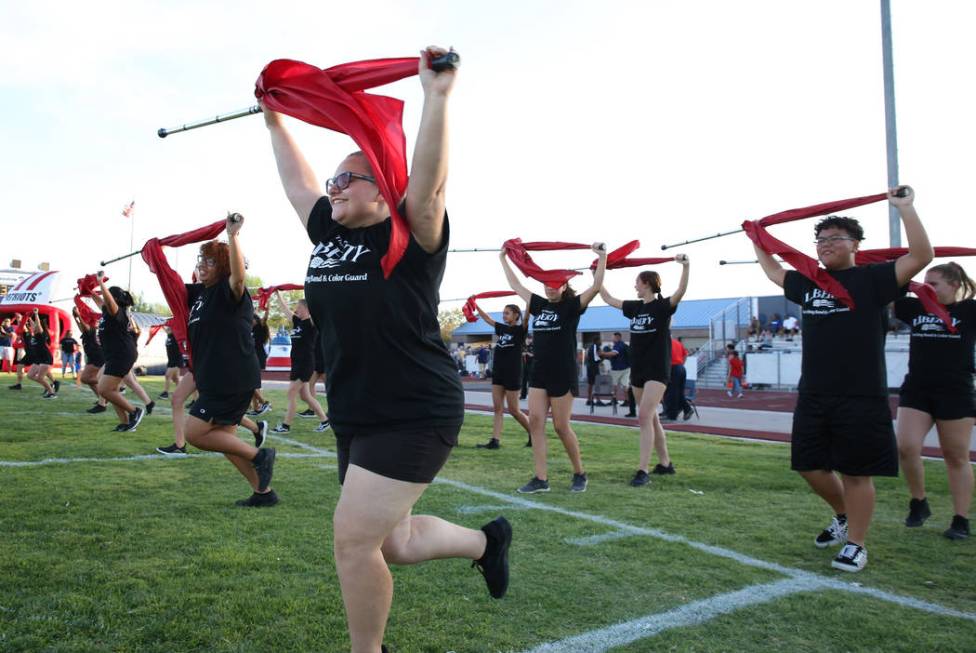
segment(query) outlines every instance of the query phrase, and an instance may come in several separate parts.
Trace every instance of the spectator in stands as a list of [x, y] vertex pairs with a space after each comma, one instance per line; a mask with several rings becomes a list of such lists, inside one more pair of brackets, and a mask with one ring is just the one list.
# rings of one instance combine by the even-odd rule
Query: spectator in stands
[[796, 317], [789, 315], [783, 320], [783, 331], [788, 341], [792, 341], [794, 336], [799, 333], [799, 323]]
[[750, 337], [754, 338], [758, 336], [761, 330], [760, 322], [757, 316], [753, 316], [751, 319], [748, 334]]

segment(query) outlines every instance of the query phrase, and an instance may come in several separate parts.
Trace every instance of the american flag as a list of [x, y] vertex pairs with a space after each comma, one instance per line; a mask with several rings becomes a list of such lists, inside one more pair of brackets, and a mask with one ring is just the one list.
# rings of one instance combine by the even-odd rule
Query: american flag
[[122, 211], [122, 215], [127, 218], [131, 217], [132, 212], [134, 209], [134, 200], [124, 207]]

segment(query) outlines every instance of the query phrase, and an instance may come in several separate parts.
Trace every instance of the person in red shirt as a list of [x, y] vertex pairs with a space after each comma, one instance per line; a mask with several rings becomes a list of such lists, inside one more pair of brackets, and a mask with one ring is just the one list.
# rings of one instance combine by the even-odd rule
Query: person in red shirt
[[728, 360], [728, 372], [726, 382], [728, 388], [727, 393], [730, 398], [735, 394], [737, 398], [743, 398], [743, 392], [744, 362], [739, 356], [738, 352], [733, 350], [730, 354]]
[[670, 381], [662, 401], [663, 407], [662, 418], [672, 421], [676, 420], [680, 412], [686, 421], [691, 417], [692, 410], [685, 397], [684, 393], [687, 373], [684, 364], [688, 355], [687, 350], [679, 339], [671, 337], [671, 372]]

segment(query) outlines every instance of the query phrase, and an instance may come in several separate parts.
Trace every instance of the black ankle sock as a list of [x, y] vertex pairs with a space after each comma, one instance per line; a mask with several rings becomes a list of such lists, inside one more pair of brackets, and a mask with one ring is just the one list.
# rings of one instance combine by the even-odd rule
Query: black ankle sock
[[847, 517], [846, 513], [839, 513], [835, 515], [838, 521], [843, 523], [847, 521]]

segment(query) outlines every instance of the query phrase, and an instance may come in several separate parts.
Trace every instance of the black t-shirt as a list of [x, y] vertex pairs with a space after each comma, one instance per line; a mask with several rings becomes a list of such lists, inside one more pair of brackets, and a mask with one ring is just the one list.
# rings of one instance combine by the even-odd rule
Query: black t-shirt
[[325, 366], [330, 418], [338, 432], [364, 433], [430, 426], [459, 426], [463, 419], [464, 397], [456, 366], [441, 338], [438, 319], [439, 287], [444, 273], [449, 236], [449, 222], [445, 214], [441, 246], [433, 253], [425, 252], [411, 234], [405, 254], [388, 279], [383, 278], [380, 261], [390, 242], [391, 221], [353, 230], [333, 222], [331, 206], [326, 196], [318, 200], [309, 217], [307, 231], [314, 246], [305, 281], [305, 293], [325, 351]]
[[976, 344], [976, 300], [970, 299], [954, 303], [945, 307], [958, 331], [954, 334], [949, 332], [942, 320], [924, 309], [919, 299], [906, 297], [895, 301], [895, 317], [911, 326], [909, 368], [904, 384], [947, 392], [971, 393], [973, 389], [974, 351]]
[[240, 298], [234, 300], [228, 279], [223, 279], [209, 287], [199, 284], [187, 285], [189, 312], [188, 325], [188, 340], [193, 363], [194, 379], [199, 390], [208, 394], [225, 395], [245, 393], [260, 387], [260, 372], [254, 350], [253, 338], [250, 331], [253, 318], [253, 305], [249, 294], [245, 289]]
[[576, 379], [576, 364], [577, 348], [576, 333], [580, 317], [586, 311], [581, 305], [579, 295], [554, 303], [534, 293], [530, 298], [529, 311], [533, 317], [532, 326], [536, 373], [547, 379]]
[[178, 342], [172, 333], [168, 333], [165, 342], [165, 348], [168, 360], [169, 362], [181, 360], [181, 354]]
[[61, 339], [60, 343], [60, 348], [63, 353], [70, 354], [74, 352], [74, 347], [79, 343], [72, 337], [68, 336]]
[[302, 320], [296, 315], [292, 316], [293, 327], [290, 332], [291, 342], [291, 350], [290, 355], [293, 366], [300, 364], [311, 365], [314, 361], [314, 350], [317, 339], [317, 330], [311, 318]]
[[802, 307], [802, 368], [798, 391], [819, 394], [857, 396], [888, 396], [884, 346], [888, 323], [885, 307], [900, 295], [893, 262], [860, 266], [828, 273], [846, 288], [857, 307], [852, 311], [833, 296], [796, 271], [787, 271], [784, 280], [784, 296]]
[[676, 311], [676, 307], [671, 305], [670, 297], [659, 297], [647, 303], [640, 300], [630, 300], [622, 302], [622, 311], [624, 316], [630, 319], [630, 350], [631, 368], [641, 375], [649, 374], [662, 369], [669, 370], [671, 363], [670, 317]]
[[499, 321], [495, 323], [494, 331], [498, 338], [494, 346], [493, 369], [508, 369], [512, 367], [518, 368], [521, 364], [521, 355], [525, 340], [526, 332], [523, 325], [509, 325]]
[[109, 313], [107, 307], [102, 307], [102, 315], [98, 324], [98, 336], [105, 358], [111, 360], [134, 360], [137, 356], [136, 343], [129, 331], [129, 320], [127, 308], [119, 307], [114, 316]]
[[5, 327], [0, 327], [0, 347], [7, 347], [11, 346], [12, 341], [14, 337], [15, 332], [13, 327], [7, 326]]
[[270, 332], [268, 326], [262, 321], [252, 325], [252, 336], [256, 348], [263, 348], [270, 338]]
[[103, 360], [103, 353], [96, 337], [96, 333], [95, 329], [90, 329], [82, 332], [81, 336], [83, 350], [88, 361], [99, 361]]
[[36, 361], [46, 360], [50, 355], [50, 350], [47, 348], [50, 343], [50, 336], [43, 328], [40, 333], [36, 331], [30, 335], [29, 350], [31, 358]]

